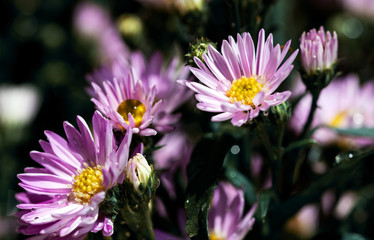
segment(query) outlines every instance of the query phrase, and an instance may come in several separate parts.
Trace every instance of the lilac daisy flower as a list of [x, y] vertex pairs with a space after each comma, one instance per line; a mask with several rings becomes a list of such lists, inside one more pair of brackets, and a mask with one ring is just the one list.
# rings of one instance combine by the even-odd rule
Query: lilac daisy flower
[[285, 102], [291, 94], [291, 91], [278, 92], [274, 92], [290, 73], [293, 68], [292, 64], [299, 50], [297, 50], [282, 64], [283, 61], [290, 47], [291, 41], [288, 41], [282, 49], [278, 43], [274, 48], [272, 34], [270, 34], [265, 42], [265, 31], [261, 29], [258, 37], [257, 52], [251, 36], [249, 33], [238, 34], [236, 43], [233, 37], [229, 36], [229, 41], [223, 41], [221, 50], [222, 54], [210, 45], [208, 48], [208, 53], [203, 55], [204, 63], [197, 58], [193, 59], [199, 68], [189, 68], [192, 72], [203, 84], [199, 83], [182, 80], [179, 82], [197, 92], [196, 97], [199, 102], [197, 106], [200, 110], [220, 113], [212, 117], [212, 121], [223, 121], [231, 119], [231, 123], [235, 126], [240, 126], [248, 121], [257, 117], [260, 111], [266, 111], [271, 107]]
[[155, 102], [156, 88], [155, 86], [149, 89], [143, 83], [133, 69], [129, 69], [120, 76], [112, 78], [103, 82], [102, 87], [92, 81], [92, 86], [95, 92], [96, 98], [91, 99], [101, 113], [111, 120], [114, 128], [118, 130], [126, 130], [130, 129], [133, 133], [145, 136], [156, 135], [157, 133], [154, 129], [148, 128], [152, 121], [162, 101]]
[[77, 120], [79, 131], [66, 121], [64, 125], [67, 141], [58, 135], [49, 131], [45, 131], [48, 141], [39, 141], [45, 152], [32, 151], [30, 154], [31, 158], [41, 165], [41, 168], [26, 168], [25, 173], [17, 175], [21, 181], [20, 185], [27, 192], [18, 194], [17, 198], [22, 203], [17, 206], [21, 210], [18, 214], [21, 221], [20, 232], [26, 235], [38, 235], [31, 239], [83, 239], [88, 232], [96, 232], [101, 231], [105, 237], [113, 234], [113, 223], [110, 216], [105, 216], [99, 212], [100, 203], [104, 200], [106, 192], [117, 184], [122, 183], [125, 177], [124, 170], [127, 164], [129, 153], [129, 147], [132, 137], [132, 132], [128, 130], [117, 150], [111, 124], [96, 111], [92, 119], [93, 127], [93, 136], [86, 122], [78, 115]]
[[[98, 87], [107, 94], [110, 93], [110, 97], [118, 94], [111, 91], [107, 91], [104, 83], [109, 86], [114, 86], [119, 84], [130, 89], [131, 85], [124, 83], [130, 80], [122, 76], [128, 76], [130, 71], [135, 76], [139, 77], [135, 79], [143, 90], [142, 95], [132, 97], [141, 102], [143, 105], [148, 104], [147, 109], [155, 108], [151, 103], [147, 103], [140, 99], [148, 97], [153, 103], [155, 98], [163, 101], [157, 103], [157, 111], [153, 110], [152, 118], [150, 122], [156, 131], [164, 132], [168, 132], [174, 129], [176, 124], [180, 118], [180, 114], [175, 114], [174, 111], [189, 99], [193, 95], [191, 91], [176, 83], [176, 79], [184, 79], [189, 78], [189, 71], [187, 67], [182, 66], [178, 58], [175, 58], [163, 69], [163, 56], [158, 52], [152, 55], [148, 62], [140, 52], [134, 52], [131, 57], [128, 63], [120, 59], [111, 65], [111, 68], [104, 67], [100, 70], [96, 71], [87, 77], [94, 89], [88, 89], [90, 95], [95, 98], [101, 98], [98, 93], [100, 91]], [[105, 104], [107, 108], [113, 109], [118, 112], [117, 109], [120, 103], [124, 101], [126, 97], [117, 97], [121, 102], [109, 102]], [[110, 115], [104, 114], [113, 120], [117, 120], [124, 129], [128, 129], [120, 118], [115, 118], [115, 112]], [[141, 135], [150, 135], [155, 134], [157, 132], [148, 130], [144, 132], [145, 125], [140, 127]], [[127, 92], [131, 93], [132, 90], [126, 90], [121, 88], [120, 92]], [[146, 121], [144, 112], [143, 119]]]
[[317, 72], [321, 72], [328, 69], [331, 69], [336, 62], [337, 61], [338, 43], [337, 35], [335, 31], [331, 34], [328, 30], [325, 34], [324, 28], [321, 26], [319, 30], [313, 29], [307, 33], [303, 32], [300, 40], [301, 62], [304, 69], [307, 74], [312, 74]]
[[[370, 128], [374, 127], [374, 109], [367, 106], [369, 103], [374, 101], [374, 84], [371, 80], [361, 87], [358, 75], [351, 74], [344, 77], [337, 78], [333, 81], [322, 91], [317, 103], [318, 107], [315, 113], [312, 123], [312, 128], [322, 125], [338, 128], [361, 128], [365, 127]], [[322, 144], [343, 143], [358, 147], [373, 143], [372, 139], [368, 139], [361, 137], [342, 137], [333, 130], [326, 128], [320, 128], [313, 132], [313, 137]], [[310, 109], [310, 105], [312, 98], [309, 93], [299, 102], [295, 109], [290, 122], [290, 127], [294, 129], [297, 133], [301, 132], [303, 126], [308, 116]]]
[[[218, 183], [218, 185], [214, 193], [209, 211], [208, 212], [208, 227], [210, 239], [242, 240], [252, 228], [255, 220], [253, 216], [257, 208], [257, 203], [253, 205], [246, 215], [243, 218], [243, 213], [245, 204], [243, 191], [234, 187], [230, 184], [225, 182]], [[166, 239], [188, 239], [187, 236], [184, 238], [178, 238], [156, 229], [155, 234], [157, 240]]]

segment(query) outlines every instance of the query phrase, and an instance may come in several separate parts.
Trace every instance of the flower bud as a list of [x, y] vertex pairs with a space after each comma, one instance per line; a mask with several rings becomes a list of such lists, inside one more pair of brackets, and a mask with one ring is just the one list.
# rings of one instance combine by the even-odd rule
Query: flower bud
[[210, 41], [209, 39], [201, 37], [201, 39], [197, 39], [193, 42], [189, 44], [189, 50], [187, 54], [185, 56], [187, 57], [187, 61], [191, 66], [195, 66], [194, 59], [194, 57], [196, 57], [200, 59], [200, 60], [204, 62], [203, 58], [203, 54], [208, 52], [208, 46], [211, 45], [215, 48], [216, 48], [216, 43]]
[[320, 90], [327, 86], [335, 76], [335, 68], [337, 60], [338, 42], [337, 35], [335, 31], [331, 34], [328, 30], [325, 34], [324, 28], [321, 26], [319, 30], [313, 29], [306, 33], [304, 32], [301, 37], [300, 41], [301, 61], [303, 69], [302, 76], [305, 84], [309, 90]]
[[291, 107], [290, 105], [287, 101], [283, 103], [275, 106], [272, 106], [269, 111], [270, 112], [269, 117], [270, 121], [277, 125], [283, 125], [287, 123], [290, 118], [291, 114]]
[[139, 185], [142, 184], [146, 185], [148, 182], [152, 169], [149, 165], [147, 161], [142, 154], [138, 153], [134, 156], [134, 157], [130, 159], [125, 170], [125, 174], [126, 178], [129, 182], [133, 184], [134, 188], [138, 190], [139, 189]]

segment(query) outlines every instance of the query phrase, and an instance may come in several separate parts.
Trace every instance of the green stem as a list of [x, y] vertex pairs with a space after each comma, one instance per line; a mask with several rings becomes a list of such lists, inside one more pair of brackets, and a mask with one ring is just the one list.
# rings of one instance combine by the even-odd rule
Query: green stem
[[256, 129], [259, 136], [266, 149], [268, 155], [270, 159], [268, 162], [270, 166], [272, 174], [272, 185], [276, 192], [277, 190], [278, 180], [279, 174], [280, 164], [278, 160], [278, 155], [274, 150], [271, 143], [270, 139], [266, 131], [264, 123], [260, 120], [257, 124]]
[[320, 90], [318, 91], [312, 92], [312, 101], [310, 111], [307, 120], [306, 124], [305, 124], [301, 135], [300, 136], [301, 139], [305, 138], [313, 120], [315, 112], [318, 106], [317, 107], [317, 102], [321, 91]]
[[271, 165], [273, 165], [273, 163], [276, 159], [276, 154], [275, 154], [269, 137], [266, 131], [264, 123], [260, 120], [261, 121], [258, 121], [256, 128], [258, 134], [261, 140], [265, 147], [271, 161]]
[[[136, 205], [131, 207], [127, 205], [121, 209], [121, 214], [128, 227], [135, 236], [130, 237], [127, 239], [148, 240], [154, 240], [155, 238], [151, 216], [149, 208], [147, 203], [141, 203], [143, 204]], [[119, 235], [130, 234], [126, 228], [121, 228], [124, 230], [124, 234], [120, 233]], [[118, 230], [121, 231], [121, 229]]]

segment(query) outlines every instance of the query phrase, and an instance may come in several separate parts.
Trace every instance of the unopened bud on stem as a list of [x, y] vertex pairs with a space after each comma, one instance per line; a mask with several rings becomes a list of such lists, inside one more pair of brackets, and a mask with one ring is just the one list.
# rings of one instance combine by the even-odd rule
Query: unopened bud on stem
[[125, 170], [126, 180], [127, 178], [130, 183], [132, 183], [135, 189], [138, 190], [140, 184], [144, 184], [146, 185], [149, 179], [152, 169], [143, 155], [139, 153], [137, 153], [134, 157], [130, 159]]

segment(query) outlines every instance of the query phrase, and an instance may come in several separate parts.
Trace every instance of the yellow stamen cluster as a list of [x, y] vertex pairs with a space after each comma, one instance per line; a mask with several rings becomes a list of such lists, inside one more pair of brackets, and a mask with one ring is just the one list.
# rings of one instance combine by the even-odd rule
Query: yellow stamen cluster
[[225, 238], [218, 235], [214, 233], [210, 233], [209, 236], [209, 240], [225, 240]]
[[329, 125], [332, 127], [341, 127], [345, 120], [347, 116], [347, 113], [345, 111], [341, 111], [343, 112], [338, 113], [330, 123]]
[[146, 107], [139, 101], [135, 99], [129, 99], [124, 101], [118, 106], [117, 111], [123, 118], [126, 122], [127, 123], [129, 124], [128, 114], [131, 113], [135, 121], [135, 126], [138, 127], [140, 126], [143, 119], [143, 116], [146, 111]]
[[93, 196], [104, 189], [101, 185], [103, 181], [103, 175], [101, 170], [101, 166], [90, 167], [86, 164], [85, 163], [86, 167], [84, 170], [79, 170], [80, 174], [75, 176], [74, 179], [75, 180], [70, 197], [71, 199], [81, 203], [86, 203], [90, 202], [91, 197]]
[[249, 78], [242, 76], [241, 78], [234, 81], [233, 81], [230, 89], [226, 91], [226, 95], [229, 99], [231, 103], [237, 102], [254, 107], [252, 102], [257, 93], [261, 91], [262, 87], [262, 84], [257, 81], [255, 77], [251, 77]]

